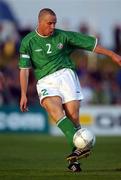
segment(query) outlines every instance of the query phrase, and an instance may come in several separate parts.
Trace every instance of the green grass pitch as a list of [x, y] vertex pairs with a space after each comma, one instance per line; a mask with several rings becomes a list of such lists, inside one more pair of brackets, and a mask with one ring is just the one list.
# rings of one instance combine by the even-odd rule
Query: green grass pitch
[[82, 166], [82, 172], [78, 173], [73, 173], [68, 171], [66, 167], [67, 165], [65, 158], [70, 152], [64, 137], [56, 137], [38, 134], [36, 133], [32, 134], [28, 133], [0, 133], [0, 180], [78, 180], [76, 179], [83, 180], [117, 180], [121, 179], [121, 136], [117, 137], [97, 137], [95, 147], [90, 157], [85, 159], [81, 160]]

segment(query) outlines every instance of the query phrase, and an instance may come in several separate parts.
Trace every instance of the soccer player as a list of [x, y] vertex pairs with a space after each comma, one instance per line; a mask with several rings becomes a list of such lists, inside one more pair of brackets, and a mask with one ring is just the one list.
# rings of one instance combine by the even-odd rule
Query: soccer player
[[79, 81], [75, 71], [75, 67], [70, 58], [69, 55], [74, 49], [78, 48], [102, 54], [107, 55], [112, 58], [112, 60], [121, 65], [121, 57], [113, 52], [104, 48], [97, 44], [97, 38], [93, 37], [74, 32], [57, 29], [55, 27], [57, 19], [55, 12], [48, 8], [43, 8], [45, 9], [40, 10], [38, 17], [38, 25], [35, 31], [30, 33], [24, 37], [21, 43], [20, 52], [20, 59], [19, 63], [20, 71], [20, 79], [21, 93], [20, 108], [22, 112], [27, 111], [27, 89], [28, 85], [29, 69], [33, 68], [35, 76], [37, 80], [37, 90], [40, 101], [41, 106], [45, 108], [46, 110], [54, 120], [65, 136], [67, 141], [70, 145], [72, 152], [67, 158], [68, 163], [69, 163], [68, 167], [72, 172], [76, 172], [81, 171], [80, 164], [78, 161], [79, 158], [89, 155], [90, 150], [81, 151], [81, 150], [74, 147], [73, 140], [73, 136], [77, 130], [81, 128], [79, 121], [79, 114], [80, 102], [83, 97]]

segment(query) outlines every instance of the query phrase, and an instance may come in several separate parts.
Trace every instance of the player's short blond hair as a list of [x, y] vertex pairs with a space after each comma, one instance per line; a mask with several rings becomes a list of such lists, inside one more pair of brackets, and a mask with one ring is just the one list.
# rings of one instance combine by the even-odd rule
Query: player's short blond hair
[[57, 15], [55, 13], [52, 9], [46, 8], [42, 9], [41, 9], [38, 15], [38, 19], [41, 19], [45, 14], [49, 14], [55, 16]]

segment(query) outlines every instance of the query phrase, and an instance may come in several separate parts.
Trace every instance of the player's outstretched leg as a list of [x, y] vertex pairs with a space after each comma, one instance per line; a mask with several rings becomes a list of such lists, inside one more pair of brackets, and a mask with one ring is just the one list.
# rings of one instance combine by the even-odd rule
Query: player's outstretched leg
[[57, 125], [62, 131], [65, 135], [67, 139], [68, 142], [73, 150], [71, 154], [67, 157], [67, 160], [69, 164], [68, 169], [72, 171], [73, 172], [77, 172], [81, 171], [80, 164], [78, 161], [78, 159], [83, 158], [81, 157], [86, 157], [90, 154], [90, 150], [85, 150], [83, 151], [79, 149], [75, 148], [74, 144], [73, 143], [73, 137], [75, 133], [77, 130], [74, 125], [71, 121], [70, 119], [65, 116], [64, 117], [60, 119], [57, 123]]

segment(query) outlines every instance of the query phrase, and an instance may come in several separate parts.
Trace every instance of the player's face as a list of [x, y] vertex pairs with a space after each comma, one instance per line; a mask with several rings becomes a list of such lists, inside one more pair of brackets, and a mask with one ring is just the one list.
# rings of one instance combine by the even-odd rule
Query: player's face
[[45, 36], [49, 36], [53, 34], [55, 27], [56, 23], [57, 19], [56, 21], [56, 16], [50, 15], [51, 14], [47, 14], [40, 20], [39, 21], [38, 27], [38, 31], [41, 35]]

